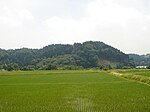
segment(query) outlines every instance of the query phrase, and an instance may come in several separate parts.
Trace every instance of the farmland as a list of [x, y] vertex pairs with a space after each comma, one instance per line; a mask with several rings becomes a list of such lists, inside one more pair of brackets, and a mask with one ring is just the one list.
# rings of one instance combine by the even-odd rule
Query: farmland
[[150, 85], [150, 70], [145, 70], [147, 69], [143, 70], [145, 69], [142, 70], [142, 69], [138, 70], [118, 70], [114, 72], [112, 72], [112, 74], [116, 74], [117, 76], [117, 74], [122, 77], [127, 79], [136, 81], [141, 83]]
[[120, 73], [134, 75], [138, 75], [150, 77], [150, 70], [146, 70], [145, 68], [145, 70], [141, 69], [137, 70], [136, 69], [134, 70], [123, 70], [117, 71]]
[[[105, 71], [88, 70], [74, 71], [59, 71], [54, 71], [14, 71], [10, 72], [2, 71], [0, 73], [0, 112], [150, 112], [150, 86], [133, 81], [111, 75], [109, 72]], [[150, 76], [150, 71], [146, 70], [141, 71], [135, 70], [136, 71], [131, 71], [133, 74], [140, 73], [139, 75]], [[130, 71], [124, 71], [122, 73], [126, 72]]]

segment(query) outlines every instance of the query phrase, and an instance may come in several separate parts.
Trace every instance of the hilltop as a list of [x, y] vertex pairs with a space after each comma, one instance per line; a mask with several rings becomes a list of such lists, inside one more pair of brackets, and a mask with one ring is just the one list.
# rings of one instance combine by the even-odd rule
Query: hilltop
[[124, 66], [131, 65], [130, 60], [128, 55], [117, 49], [102, 42], [96, 41], [86, 41], [88, 42], [78, 43], [74, 43], [73, 45], [67, 44], [54, 44], [46, 46], [40, 49], [32, 49], [26, 48], [11, 50], [6, 50], [0, 49], [0, 68], [3, 69], [7, 69], [11, 70], [16, 69], [26, 70], [31, 69], [75, 69], [90, 68], [94, 68], [96, 67], [101, 69], [106, 68], [121, 68]]

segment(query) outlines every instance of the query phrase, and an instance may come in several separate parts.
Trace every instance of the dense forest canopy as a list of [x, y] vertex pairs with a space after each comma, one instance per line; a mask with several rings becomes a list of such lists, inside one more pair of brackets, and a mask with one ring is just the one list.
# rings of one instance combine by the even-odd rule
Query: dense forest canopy
[[129, 55], [125, 54], [119, 50], [112, 47], [102, 42], [96, 41], [86, 41], [88, 42], [80, 43], [74, 43], [73, 45], [65, 44], [55, 44], [49, 45], [41, 49], [31, 49], [25, 48], [13, 50], [6, 50], [0, 49], [0, 69], [12, 70], [16, 70], [20, 69], [23, 70], [46, 69], [50, 70], [51, 69], [72, 69], [93, 68], [101, 68], [99, 69], [108, 68], [121, 68], [124, 66], [134, 66], [134, 65], [129, 58]]
[[150, 54], [143, 55], [133, 54], [129, 54], [129, 58], [134, 60], [135, 65], [138, 66], [150, 66]]

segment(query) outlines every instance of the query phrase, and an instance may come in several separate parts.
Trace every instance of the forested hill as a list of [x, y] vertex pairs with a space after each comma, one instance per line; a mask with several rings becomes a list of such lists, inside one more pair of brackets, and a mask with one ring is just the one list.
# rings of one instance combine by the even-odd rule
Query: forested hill
[[130, 59], [133, 59], [135, 63], [136, 66], [150, 66], [150, 54], [144, 55], [133, 54], [129, 54]]
[[0, 49], [0, 69], [6, 69], [10, 70], [15, 69], [20, 69], [24, 70], [33, 69], [71, 69], [90, 68], [95, 68], [93, 67], [102, 68], [120, 68], [123, 66], [129, 65], [129, 56], [118, 50], [112, 47], [101, 42], [95, 41], [97, 42], [90, 41], [86, 41], [88, 42], [80, 43], [76, 43], [73, 45], [65, 44], [67, 45], [61, 44], [55, 44], [47, 46], [41, 49], [31, 49], [25, 48], [13, 50], [4, 50]]

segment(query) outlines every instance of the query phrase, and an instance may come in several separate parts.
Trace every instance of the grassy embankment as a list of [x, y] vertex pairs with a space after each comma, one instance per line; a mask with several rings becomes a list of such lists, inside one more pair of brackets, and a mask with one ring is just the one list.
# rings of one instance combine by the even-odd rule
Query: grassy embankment
[[144, 69], [135, 70], [137, 69], [133, 70], [116, 70], [111, 72], [112, 74], [118, 76], [128, 79], [136, 81], [150, 85], [150, 70]]

